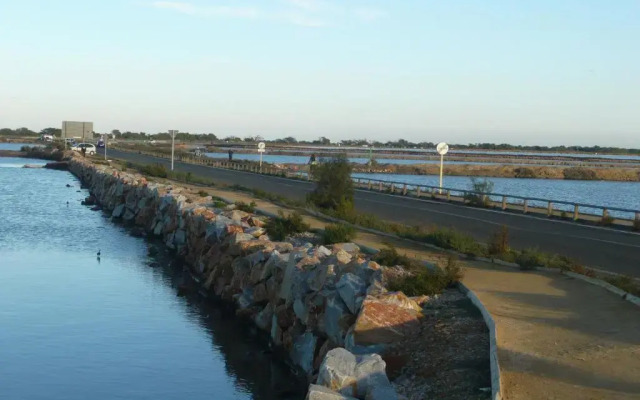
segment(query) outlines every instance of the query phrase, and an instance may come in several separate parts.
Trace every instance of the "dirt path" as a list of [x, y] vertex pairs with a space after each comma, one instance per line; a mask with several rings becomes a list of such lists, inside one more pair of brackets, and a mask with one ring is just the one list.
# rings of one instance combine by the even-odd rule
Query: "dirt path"
[[[528, 272], [481, 262], [466, 261], [464, 283], [475, 292], [495, 320], [498, 336], [498, 354], [503, 385], [503, 400], [542, 399], [640, 399], [640, 309], [603, 289], [557, 273], [533, 271]], [[442, 263], [446, 254], [401, 240], [359, 232], [357, 243], [379, 249], [386, 243], [393, 243], [401, 253], [433, 263]], [[276, 214], [281, 207], [265, 201], [255, 199], [249, 194], [224, 189], [206, 188], [207, 193], [234, 201], [256, 201], [259, 209]], [[327, 223], [315, 217], [305, 216], [313, 228], [321, 228]]]

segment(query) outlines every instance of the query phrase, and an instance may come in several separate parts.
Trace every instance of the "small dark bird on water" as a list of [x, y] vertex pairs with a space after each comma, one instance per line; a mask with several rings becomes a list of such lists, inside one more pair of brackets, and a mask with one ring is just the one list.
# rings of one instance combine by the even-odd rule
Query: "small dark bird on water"
[[101, 254], [101, 250], [99, 248], [99, 251], [97, 253], [97, 257], [100, 258]]

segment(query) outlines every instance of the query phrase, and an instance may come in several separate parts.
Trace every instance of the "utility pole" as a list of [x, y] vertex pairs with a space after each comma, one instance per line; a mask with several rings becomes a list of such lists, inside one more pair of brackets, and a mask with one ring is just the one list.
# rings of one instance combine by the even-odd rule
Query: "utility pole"
[[171, 157], [171, 171], [175, 170], [174, 169], [174, 154], [175, 140], [175, 136], [178, 132], [178, 130], [169, 130], [169, 134], [170, 134], [172, 138]]

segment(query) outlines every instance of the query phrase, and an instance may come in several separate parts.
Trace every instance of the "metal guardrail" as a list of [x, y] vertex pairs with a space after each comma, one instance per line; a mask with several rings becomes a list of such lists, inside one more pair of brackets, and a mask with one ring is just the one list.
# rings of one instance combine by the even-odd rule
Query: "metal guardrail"
[[[566, 214], [571, 213], [571, 219], [576, 221], [583, 217], [599, 218], [603, 220], [613, 218], [610, 222], [617, 220], [634, 222], [640, 225], [640, 210], [605, 206], [592, 204], [514, 195], [499, 193], [486, 193], [470, 190], [454, 188], [411, 184], [404, 182], [389, 181], [358, 177], [352, 177], [357, 188], [419, 198], [431, 198], [466, 203], [470, 195], [482, 199], [486, 199], [489, 204], [502, 210], [513, 210], [525, 213], [545, 214], [550, 217]], [[243, 160], [235, 161], [228, 161], [182, 154], [177, 154], [175, 160], [201, 165], [271, 175], [277, 175], [289, 178], [309, 180], [309, 176], [306, 170], [287, 170], [267, 164], [260, 168], [256, 162]], [[169, 159], [169, 154], [141, 151], [136, 153]], [[584, 210], [598, 210], [597, 213], [584, 212]]]
[[[429, 196], [439, 198], [443, 197], [450, 201], [455, 197], [465, 199], [474, 196], [481, 199], [486, 199], [490, 202], [497, 205], [503, 210], [518, 208], [524, 213], [533, 212], [532, 208], [545, 209], [547, 216], [551, 216], [568, 211], [573, 213], [573, 219], [578, 220], [581, 215], [605, 218], [613, 217], [610, 212], [616, 212], [616, 219], [640, 221], [640, 210], [605, 206], [586, 203], [579, 203], [561, 200], [547, 199], [491, 192], [487, 193], [464, 189], [423, 185], [409, 184], [405, 182], [388, 181], [376, 179], [352, 177], [358, 187], [368, 189], [418, 197], [425, 197]], [[581, 209], [600, 210], [597, 214], [580, 212]], [[508, 200], [518, 200], [512, 203]], [[558, 208], [557, 205], [567, 206]], [[625, 214], [631, 218], [624, 218]]]

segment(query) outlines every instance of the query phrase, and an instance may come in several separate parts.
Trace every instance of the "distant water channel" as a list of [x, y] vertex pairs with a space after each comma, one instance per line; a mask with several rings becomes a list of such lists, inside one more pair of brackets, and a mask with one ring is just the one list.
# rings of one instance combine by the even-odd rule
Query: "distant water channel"
[[[304, 399], [304, 388], [286, 367], [265, 351], [266, 346], [250, 333], [251, 329], [216, 306], [194, 294], [177, 298], [176, 288], [185, 278], [180, 269], [168, 266], [171, 260], [160, 250], [157, 256], [150, 256], [150, 247], [162, 249], [161, 245], [131, 236], [126, 229], [111, 222], [101, 213], [80, 205], [87, 192], [69, 172], [15, 168], [26, 164], [42, 164], [39, 160], [0, 158], [0, 317], [0, 399], [47, 400], [124, 399], [132, 400], [179, 399]], [[99, 248], [102, 254], [100, 261], [95, 255]]]
[[[627, 209], [633, 209], [640, 210], [640, 182], [585, 181], [571, 180], [499, 178], [491, 177], [486, 179], [494, 183], [493, 192], [524, 197], [538, 198]], [[438, 186], [440, 177], [432, 175], [375, 174], [354, 173], [352, 177], [406, 183], [411, 187], [418, 185]], [[443, 186], [454, 189], [471, 190], [471, 178], [458, 176], [448, 176], [444, 178]], [[613, 212], [612, 215], [628, 218], [634, 218], [633, 214]], [[601, 211], [584, 207], [585, 212], [597, 213]], [[546, 204], [531, 202], [530, 204], [546, 207]], [[570, 206], [563, 207], [568, 211], [572, 210]]]

